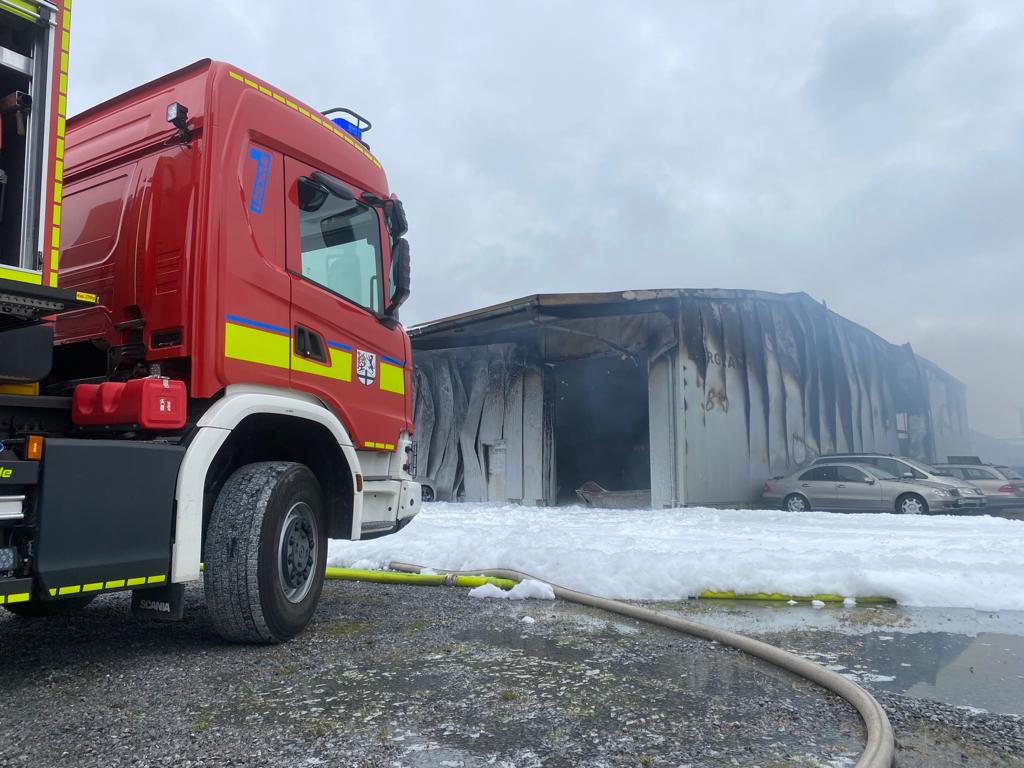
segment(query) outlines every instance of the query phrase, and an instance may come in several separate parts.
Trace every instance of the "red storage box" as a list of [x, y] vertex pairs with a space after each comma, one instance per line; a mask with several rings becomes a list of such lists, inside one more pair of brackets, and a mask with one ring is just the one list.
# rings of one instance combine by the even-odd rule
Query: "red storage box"
[[112, 425], [137, 425], [144, 429], [178, 429], [184, 426], [186, 418], [187, 392], [184, 382], [165, 378], [152, 377], [120, 382], [107, 382], [100, 384], [80, 384], [74, 390], [72, 406], [72, 419], [75, 424], [81, 426]]

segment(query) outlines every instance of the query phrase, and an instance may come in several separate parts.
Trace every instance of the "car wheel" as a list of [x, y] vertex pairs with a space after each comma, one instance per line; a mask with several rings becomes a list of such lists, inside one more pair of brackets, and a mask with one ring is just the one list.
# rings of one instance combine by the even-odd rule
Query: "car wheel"
[[434, 490], [432, 486], [426, 483], [421, 483], [421, 502], [433, 502], [435, 498]]
[[927, 503], [924, 498], [916, 494], [907, 494], [902, 496], [897, 500], [896, 511], [901, 514], [915, 515], [922, 514], [927, 514], [929, 510]]
[[274, 644], [291, 638], [307, 626], [321, 594], [325, 570], [327, 544], [323, 499], [318, 481], [306, 466], [290, 462], [264, 462], [245, 465], [233, 473], [219, 493], [209, 522], [204, 557], [204, 582], [207, 605], [214, 628], [228, 641]]
[[803, 512], [810, 511], [810, 506], [808, 500], [802, 494], [791, 494], [784, 499], [784, 507], [787, 511], [794, 512]]

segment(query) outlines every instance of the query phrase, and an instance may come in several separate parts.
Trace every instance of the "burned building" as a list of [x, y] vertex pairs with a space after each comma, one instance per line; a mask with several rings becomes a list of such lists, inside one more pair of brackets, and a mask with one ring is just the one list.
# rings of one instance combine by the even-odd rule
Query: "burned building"
[[805, 295], [726, 290], [654, 290], [591, 294], [536, 295], [420, 325], [410, 330], [414, 352], [417, 473], [439, 499], [512, 501], [551, 505], [578, 501], [577, 489], [612, 491], [625, 506], [746, 505], [756, 500], [764, 479], [789, 472], [820, 454], [848, 451], [883, 451], [934, 461], [969, 448], [964, 385], [933, 364], [915, 355], [909, 345], [894, 345]]

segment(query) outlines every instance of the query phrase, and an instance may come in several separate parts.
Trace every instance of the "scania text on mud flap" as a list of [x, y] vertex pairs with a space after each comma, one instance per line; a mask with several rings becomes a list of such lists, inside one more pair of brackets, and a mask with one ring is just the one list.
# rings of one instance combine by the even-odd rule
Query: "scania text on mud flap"
[[[27, 3], [35, 14], [0, 13], [0, 24], [58, 41], [48, 77], [54, 99], [43, 99], [52, 131], [33, 167], [37, 182], [20, 184], [21, 209], [39, 211], [30, 194], [49, 202], [28, 248], [0, 249], [0, 465], [12, 471], [0, 481], [0, 605], [24, 616], [71, 610], [108, 591], [133, 590], [136, 611], [166, 618], [181, 616], [182, 584], [203, 578], [212, 622], [226, 639], [272, 643], [292, 637], [307, 625], [321, 593], [328, 538], [357, 538], [397, 532], [419, 511], [420, 488], [411, 475], [411, 348], [397, 312], [410, 292], [405, 212], [363, 137], [369, 122], [330, 118], [249, 73], [228, 64], [205, 59], [64, 120], [69, 4]], [[22, 243], [24, 230], [11, 235], [5, 215], [0, 246]], [[4, 141], [0, 165], [23, 161]]]

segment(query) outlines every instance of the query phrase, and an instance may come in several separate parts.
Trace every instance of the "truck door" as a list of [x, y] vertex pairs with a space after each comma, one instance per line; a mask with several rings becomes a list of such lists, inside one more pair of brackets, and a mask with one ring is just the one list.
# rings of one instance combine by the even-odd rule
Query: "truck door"
[[321, 397], [344, 420], [358, 449], [393, 450], [405, 422], [406, 359], [404, 335], [400, 327], [388, 328], [379, 317], [384, 308], [387, 236], [379, 210], [357, 200], [361, 191], [353, 186], [357, 199], [344, 199], [312, 178], [318, 169], [289, 157], [286, 161], [286, 203], [287, 265], [291, 280], [292, 385]]

